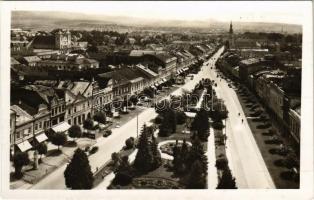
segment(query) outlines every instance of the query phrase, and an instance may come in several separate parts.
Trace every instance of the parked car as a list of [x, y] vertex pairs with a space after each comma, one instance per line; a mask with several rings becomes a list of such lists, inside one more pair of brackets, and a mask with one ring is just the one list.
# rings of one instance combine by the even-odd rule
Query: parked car
[[110, 130], [106, 130], [104, 134], [103, 133], [103, 137], [107, 137], [111, 135], [112, 133], [112, 131]]
[[99, 148], [98, 146], [94, 146], [94, 148], [93, 146], [89, 152], [90, 155], [93, 154], [97, 152]]

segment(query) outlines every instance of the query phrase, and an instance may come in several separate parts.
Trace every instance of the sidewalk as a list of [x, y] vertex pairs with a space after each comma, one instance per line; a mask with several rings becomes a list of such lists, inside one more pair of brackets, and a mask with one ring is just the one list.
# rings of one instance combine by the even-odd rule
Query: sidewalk
[[64, 164], [69, 161], [72, 156], [77, 148], [84, 148], [87, 146], [97, 143], [91, 139], [85, 138], [80, 138], [76, 140], [77, 144], [76, 146], [65, 146], [62, 148], [60, 148], [61, 153], [57, 151], [57, 146], [56, 146], [48, 142], [48, 152], [46, 157], [42, 157], [42, 162], [38, 165], [38, 169], [33, 169], [32, 162], [33, 157], [30, 155], [31, 164], [23, 168], [23, 173], [24, 175], [21, 180], [10, 181], [10, 189], [25, 189], [30, 187], [34, 184], [38, 182], [56, 169]]

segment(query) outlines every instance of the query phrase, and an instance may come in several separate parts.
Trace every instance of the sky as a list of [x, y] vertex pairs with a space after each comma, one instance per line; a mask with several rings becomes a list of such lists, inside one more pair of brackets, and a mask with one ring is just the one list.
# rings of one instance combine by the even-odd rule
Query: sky
[[144, 2], [140, 1], [120, 1], [112, 2], [114, 1], [78, 2], [60, 2], [56, 1], [52, 2], [37, 2], [39, 1], [29, 2], [24, 1], [22, 2], [7, 2], [12, 9], [13, 10], [25, 10], [60, 11], [77, 12], [87, 14], [100, 14], [116, 16], [123, 16], [136, 17], [149, 19], [202, 20], [214, 19], [220, 21], [258, 22], [276, 22], [294, 24], [302, 24], [305, 18], [304, 13], [305, 7], [311, 6], [310, 2], [280, 1], [273, 2], [239, 1], [229, 1], [225, 2], [217, 1], [164, 1], [148, 1]]

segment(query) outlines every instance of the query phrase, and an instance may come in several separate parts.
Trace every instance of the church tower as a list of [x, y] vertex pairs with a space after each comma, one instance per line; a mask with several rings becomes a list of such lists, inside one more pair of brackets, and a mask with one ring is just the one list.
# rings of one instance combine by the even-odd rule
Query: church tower
[[55, 38], [55, 43], [56, 49], [66, 49], [71, 47], [71, 33], [68, 31], [62, 31], [60, 30], [56, 33]]
[[233, 27], [232, 22], [231, 20], [229, 31], [229, 47], [230, 49], [234, 49], [235, 47], [234, 36], [233, 31]]

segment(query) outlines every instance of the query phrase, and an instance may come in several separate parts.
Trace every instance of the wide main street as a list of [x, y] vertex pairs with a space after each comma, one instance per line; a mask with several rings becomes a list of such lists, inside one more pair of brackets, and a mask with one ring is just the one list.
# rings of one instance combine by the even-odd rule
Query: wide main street
[[[247, 188], [254, 189], [261, 188], [266, 189], [271, 188], [275, 188], [274, 184], [258, 147], [256, 143], [246, 119], [244, 113], [234, 89], [229, 87], [227, 82], [223, 79], [217, 78], [217, 73], [214, 64], [209, 62], [210, 63], [205, 63], [205, 71], [207, 72], [205, 76], [216, 82], [217, 86], [215, 89], [217, 96], [223, 100], [229, 112], [226, 122], [227, 146], [227, 155], [232, 172], [235, 177], [238, 188]], [[240, 113], [240, 116], [237, 114]]]
[[[135, 117], [119, 128], [112, 129], [112, 135], [107, 138], [101, 138], [97, 139], [97, 144], [96, 144], [99, 148], [98, 152], [94, 154], [89, 157], [89, 161], [93, 172], [111, 159], [111, 154], [120, 150], [124, 145], [126, 139], [130, 137], [137, 137], [137, 121], [136, 117]], [[33, 189], [66, 189], [64, 177], [63, 173], [67, 165], [65, 164], [59, 168], [30, 188]], [[190, 90], [194, 88], [197, 83], [203, 78], [208, 77], [208, 73], [203, 66], [202, 70], [198, 74], [194, 75], [194, 78], [183, 85], [178, 89], [171, 93], [171, 95], [178, 95], [182, 93], [182, 89]], [[139, 131], [143, 124], [148, 122], [155, 118], [157, 114], [153, 108], [146, 108], [143, 112], [138, 115], [138, 123]], [[211, 63], [215, 63], [215, 62], [221, 54], [223, 49], [220, 49], [210, 60]], [[169, 95], [161, 99], [165, 99], [171, 97]]]

